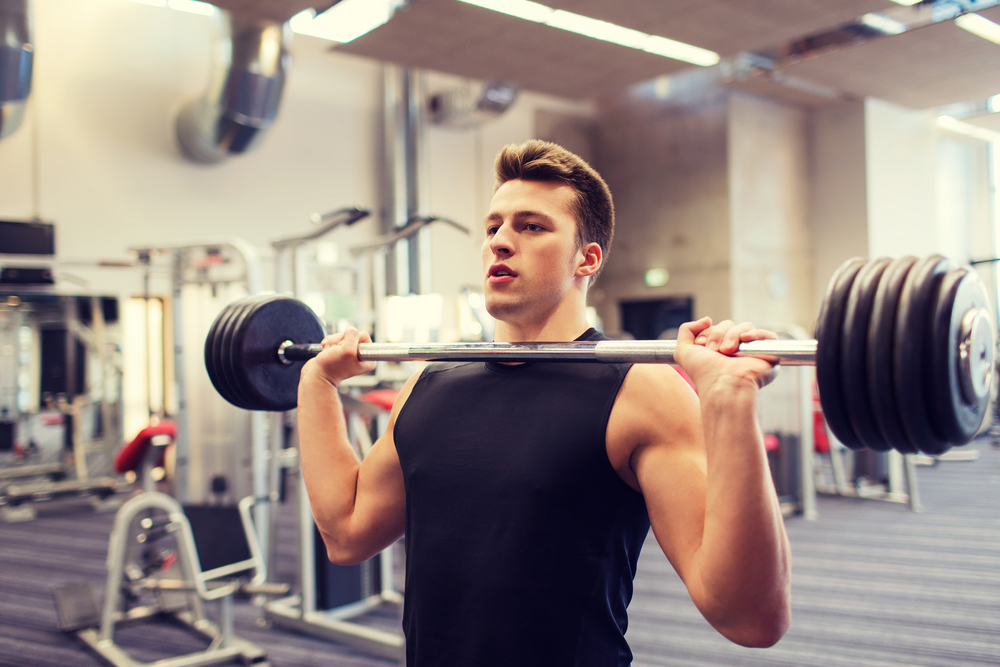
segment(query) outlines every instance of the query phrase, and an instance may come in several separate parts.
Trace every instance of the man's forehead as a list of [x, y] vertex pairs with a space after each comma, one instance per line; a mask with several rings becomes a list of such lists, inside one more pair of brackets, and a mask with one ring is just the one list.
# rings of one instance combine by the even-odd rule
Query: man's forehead
[[517, 216], [522, 217], [534, 214], [552, 216], [562, 214], [572, 215], [572, 206], [577, 192], [569, 185], [556, 181], [529, 181], [517, 179], [505, 182], [494, 194], [487, 219], [502, 216]]

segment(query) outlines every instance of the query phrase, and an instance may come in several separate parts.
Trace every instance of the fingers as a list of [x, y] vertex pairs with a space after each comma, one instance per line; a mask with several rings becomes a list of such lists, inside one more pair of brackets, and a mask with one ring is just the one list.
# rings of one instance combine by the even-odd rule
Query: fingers
[[339, 345], [343, 345], [352, 346], [361, 343], [371, 343], [372, 341], [368, 332], [361, 332], [352, 326], [348, 326], [343, 332], [338, 332], [325, 336], [321, 342], [324, 348], [327, 348]]
[[338, 332], [333, 334], [325, 336], [321, 342], [324, 348], [326, 348], [340, 344], [344, 337], [344, 332]]
[[730, 320], [725, 320], [713, 326], [708, 327], [699, 334], [695, 339], [695, 343], [702, 345], [708, 349], [714, 351], [721, 351], [725, 342], [727, 334], [735, 324]]
[[684, 323], [679, 327], [677, 339], [678, 344], [687, 344], [694, 343], [703, 344], [699, 339], [704, 331], [713, 325], [710, 317], [704, 317], [696, 321]]
[[321, 342], [323, 350], [315, 359], [308, 362], [303, 371], [320, 373], [326, 380], [336, 386], [346, 379], [373, 370], [376, 364], [372, 361], [361, 361], [358, 357], [359, 352], [358, 347], [361, 343], [371, 343], [371, 338], [367, 332], [360, 332], [354, 327], [349, 327], [344, 331], [325, 336]]
[[734, 354], [739, 348], [740, 343], [754, 340], [771, 339], [778, 338], [773, 332], [755, 327], [752, 323], [747, 322], [736, 324], [730, 320], [725, 320], [712, 326], [711, 319], [706, 317], [694, 322], [688, 323], [681, 327], [678, 334], [678, 343], [689, 341], [715, 351], [729, 355]]

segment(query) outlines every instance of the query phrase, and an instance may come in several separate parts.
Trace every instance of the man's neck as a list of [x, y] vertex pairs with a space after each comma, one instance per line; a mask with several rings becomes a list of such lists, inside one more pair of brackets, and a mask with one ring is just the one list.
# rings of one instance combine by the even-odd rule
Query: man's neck
[[585, 315], [585, 310], [581, 309], [575, 312], [565, 313], [555, 312], [543, 320], [537, 321], [498, 320], [494, 339], [498, 342], [547, 342], [572, 341], [576, 339], [590, 328]]

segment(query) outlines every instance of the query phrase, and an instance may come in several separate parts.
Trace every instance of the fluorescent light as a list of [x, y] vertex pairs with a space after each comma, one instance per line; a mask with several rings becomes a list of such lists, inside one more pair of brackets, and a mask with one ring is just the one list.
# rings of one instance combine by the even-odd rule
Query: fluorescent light
[[986, 107], [989, 112], [994, 113], [1000, 112], [1000, 93], [987, 99]]
[[159, 7], [167, 7], [167, 0], [130, 0], [133, 2]]
[[342, 0], [328, 10], [316, 16], [311, 8], [293, 16], [290, 22], [291, 29], [297, 33], [343, 43], [351, 41], [382, 25], [388, 21], [399, 4], [399, 0]]
[[167, 5], [171, 9], [200, 15], [209, 16], [213, 16], [217, 8], [213, 5], [205, 2], [200, 2], [196, 0], [168, 0]]
[[922, 0], [891, 0], [900, 5], [907, 6], [911, 6], [919, 3]]
[[545, 23], [556, 12], [552, 8], [530, 0], [462, 0], [463, 2], [501, 13], [507, 14], [515, 17], [534, 22]]
[[876, 13], [869, 13], [862, 16], [860, 20], [862, 24], [886, 34], [900, 34], [906, 31], [906, 25], [899, 21]]
[[702, 66], [710, 66], [719, 62], [719, 55], [712, 51], [659, 36], [653, 35], [601, 20], [562, 10], [557, 10], [529, 0], [459, 0], [465, 3], [546, 25], [596, 39], [613, 43], [658, 55]]
[[965, 14], [955, 19], [955, 24], [964, 29], [980, 37], [996, 43], [1000, 45], [1000, 25], [978, 14]]
[[984, 141], [1000, 142], [1000, 133], [986, 128], [959, 120], [949, 116], [938, 116], [935, 123], [941, 128], [949, 131], [978, 139]]
[[645, 33], [608, 22], [557, 9], [546, 23], [550, 26], [589, 37], [638, 49], [643, 48], [643, 43], [650, 37]]
[[660, 36], [650, 35], [643, 50], [653, 54], [667, 57], [702, 66], [710, 66], [718, 63], [720, 59], [719, 55], [715, 52], [688, 44]]

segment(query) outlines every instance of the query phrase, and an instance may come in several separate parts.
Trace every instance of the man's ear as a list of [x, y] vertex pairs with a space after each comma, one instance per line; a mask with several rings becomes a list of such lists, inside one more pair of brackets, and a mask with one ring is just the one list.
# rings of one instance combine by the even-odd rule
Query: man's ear
[[599, 244], [595, 242], [591, 242], [584, 245], [580, 252], [580, 258], [576, 274], [577, 277], [588, 277], [596, 273], [601, 266], [603, 261], [603, 253]]

